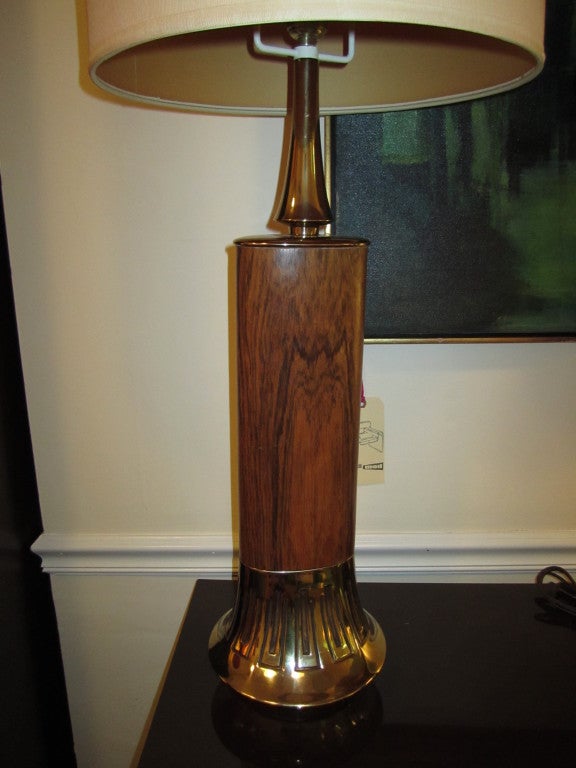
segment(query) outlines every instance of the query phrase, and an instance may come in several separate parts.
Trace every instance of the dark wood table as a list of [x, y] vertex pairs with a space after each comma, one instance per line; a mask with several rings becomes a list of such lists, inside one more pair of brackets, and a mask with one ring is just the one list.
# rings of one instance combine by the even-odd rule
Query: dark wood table
[[195, 588], [162, 686], [140, 758], [139, 768], [229, 768], [269, 766], [350, 766], [355, 768], [419, 766], [470, 768], [474, 766], [517, 768], [574, 765], [576, 758], [576, 624], [542, 620], [543, 610], [535, 601], [556, 591], [556, 585], [437, 584], [359, 584], [363, 606], [379, 620], [387, 639], [388, 651], [384, 669], [373, 684], [345, 702], [321, 709], [302, 712], [265, 707], [245, 700], [219, 682], [207, 658], [208, 636], [217, 618], [234, 603], [233, 582], [199, 580]]

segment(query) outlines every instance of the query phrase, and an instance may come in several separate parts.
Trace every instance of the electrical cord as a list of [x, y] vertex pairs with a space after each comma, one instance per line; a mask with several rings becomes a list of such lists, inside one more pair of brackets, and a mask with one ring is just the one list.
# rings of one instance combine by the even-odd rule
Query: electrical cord
[[537, 575], [536, 584], [544, 584], [550, 582], [560, 585], [553, 595], [537, 598], [536, 603], [546, 612], [537, 618], [548, 623], [561, 624], [576, 629], [576, 581], [568, 571], [561, 567], [553, 565], [542, 569]]

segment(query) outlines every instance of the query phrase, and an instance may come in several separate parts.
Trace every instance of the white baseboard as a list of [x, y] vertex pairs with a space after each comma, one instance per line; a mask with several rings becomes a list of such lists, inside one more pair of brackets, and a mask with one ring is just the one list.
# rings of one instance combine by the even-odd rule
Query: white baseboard
[[[563, 531], [484, 533], [366, 533], [357, 535], [355, 561], [358, 580], [446, 581], [532, 581], [539, 570], [553, 564], [576, 570], [576, 530]], [[231, 578], [237, 564], [230, 535], [165, 535], [67, 534], [43, 533], [31, 548], [41, 557], [43, 570], [51, 574], [151, 574], [162, 575], [189, 574], [196, 578]]]

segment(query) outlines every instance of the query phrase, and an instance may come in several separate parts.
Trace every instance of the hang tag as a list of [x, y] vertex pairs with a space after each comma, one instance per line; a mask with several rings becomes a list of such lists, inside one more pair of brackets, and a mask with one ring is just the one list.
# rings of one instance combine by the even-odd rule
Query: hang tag
[[378, 398], [368, 397], [360, 411], [359, 450], [358, 465], [358, 485], [377, 484], [384, 483], [384, 408], [382, 400]]

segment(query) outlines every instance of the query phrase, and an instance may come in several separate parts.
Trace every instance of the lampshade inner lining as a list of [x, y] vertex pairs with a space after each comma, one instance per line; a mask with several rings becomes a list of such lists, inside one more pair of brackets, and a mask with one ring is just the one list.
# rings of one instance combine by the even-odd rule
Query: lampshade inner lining
[[[538, 61], [530, 52], [504, 41], [464, 31], [413, 24], [355, 24], [357, 38], [356, 55], [348, 65], [322, 65], [320, 77], [320, 109], [323, 114], [402, 108], [429, 103], [446, 103], [512, 87], [523, 79], [531, 79], [539, 70]], [[286, 110], [286, 61], [255, 54], [252, 41], [253, 26], [175, 36], [141, 44], [93, 64], [93, 74], [101, 86], [132, 98], [199, 111], [256, 114], [283, 114]], [[328, 32], [321, 44], [321, 50], [332, 53], [342, 53], [349, 25], [337, 22], [328, 24]], [[267, 25], [262, 31], [265, 42], [285, 44], [285, 25]]]

